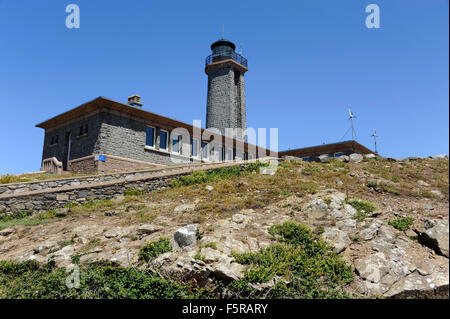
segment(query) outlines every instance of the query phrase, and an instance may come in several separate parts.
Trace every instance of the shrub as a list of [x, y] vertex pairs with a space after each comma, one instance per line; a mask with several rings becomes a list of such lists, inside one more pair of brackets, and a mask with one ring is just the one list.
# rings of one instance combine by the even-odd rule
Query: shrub
[[389, 223], [388, 224], [401, 231], [405, 231], [409, 229], [413, 223], [414, 221], [414, 219], [410, 217], [402, 217], [389, 221]]
[[333, 252], [332, 248], [324, 241], [318, 237], [313, 236], [309, 228], [301, 224], [289, 222], [273, 226], [268, 231], [280, 242], [254, 253], [235, 254], [234, 256], [237, 262], [247, 265], [247, 270], [244, 279], [231, 283], [230, 288], [242, 295], [259, 297], [256, 290], [251, 287], [251, 283], [263, 283], [276, 276], [283, 277], [269, 292], [265, 292], [267, 298], [338, 298], [349, 297], [342, 290], [343, 286], [351, 282], [353, 278], [352, 270], [340, 256]]
[[367, 216], [367, 214], [372, 212], [376, 210], [377, 208], [375, 205], [367, 201], [362, 201], [358, 200], [348, 201], [349, 200], [345, 201], [354, 208], [356, 209], [357, 213], [354, 218], [359, 221], [360, 221], [364, 220]]
[[140, 298], [144, 299], [165, 298], [196, 298], [195, 289], [162, 278], [154, 274], [131, 267], [122, 268], [110, 263], [98, 263], [80, 267], [80, 287], [76, 289], [67, 287], [65, 283], [68, 274], [64, 268], [55, 268], [54, 261], [40, 266], [36, 261], [16, 262], [0, 261], [0, 298], [26, 298], [59, 299], [63, 298], [102, 299], [117, 299], [121, 298], [134, 299]]
[[139, 254], [139, 260], [143, 260], [143, 261], [147, 262], [153, 259], [159, 255], [168, 252], [172, 251], [172, 248], [170, 244], [170, 239], [165, 237], [161, 237], [156, 241], [150, 242], [148, 243], [140, 249]]

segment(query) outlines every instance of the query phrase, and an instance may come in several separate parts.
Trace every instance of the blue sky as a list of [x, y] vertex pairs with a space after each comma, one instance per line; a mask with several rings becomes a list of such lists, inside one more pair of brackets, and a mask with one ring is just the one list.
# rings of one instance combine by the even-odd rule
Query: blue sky
[[[249, 70], [246, 74], [247, 122], [248, 127], [279, 127], [279, 150], [340, 141], [350, 124], [347, 113], [350, 106], [358, 118], [355, 125], [359, 142], [373, 149], [372, 130], [377, 129], [380, 154], [393, 157], [424, 156], [449, 152], [449, 33], [449, 0], [379, 0], [237, 1], [230, 3], [207, 1], [137, 1], [70, 0], [16, 1], [0, 0], [0, 174], [38, 171], [40, 166], [44, 132], [34, 125], [98, 96], [125, 102], [129, 94], [141, 94], [145, 109], [190, 123], [195, 119], [205, 120], [206, 107], [207, 77], [204, 73], [204, 59], [210, 52], [209, 45], [222, 36], [222, 25], [225, 24], [225, 38], [243, 46], [243, 55], [249, 59]], [[81, 29], [69, 29], [65, 27], [66, 6], [71, 3], [79, 5], [81, 13]], [[381, 29], [367, 29], [365, 6], [376, 3], [381, 9]]]

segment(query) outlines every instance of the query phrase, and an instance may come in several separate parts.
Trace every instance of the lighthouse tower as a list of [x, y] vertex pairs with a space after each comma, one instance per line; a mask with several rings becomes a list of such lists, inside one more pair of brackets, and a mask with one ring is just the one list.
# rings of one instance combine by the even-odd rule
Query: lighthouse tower
[[241, 55], [235, 52], [236, 45], [226, 39], [222, 39], [215, 42], [211, 45], [212, 54], [206, 58], [205, 72], [208, 76], [207, 111], [206, 116], [206, 128], [218, 128], [223, 135], [225, 135], [225, 128], [231, 128], [235, 129], [237, 139], [244, 140], [244, 134], [246, 127], [246, 110], [244, 80], [244, 75], [248, 70], [248, 65], [247, 60]]

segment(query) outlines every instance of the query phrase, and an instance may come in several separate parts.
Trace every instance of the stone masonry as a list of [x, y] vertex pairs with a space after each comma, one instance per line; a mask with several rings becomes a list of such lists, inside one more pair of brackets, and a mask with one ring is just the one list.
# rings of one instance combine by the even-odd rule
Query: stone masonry
[[[207, 67], [206, 72], [208, 76], [207, 115], [206, 122], [206, 128], [218, 128], [222, 134], [225, 135], [225, 128], [236, 128], [246, 130], [246, 111], [245, 98], [244, 75], [246, 69], [236, 63], [232, 62], [219, 62]], [[242, 140], [242, 132], [237, 137]]]
[[3, 214], [14, 214], [18, 212], [38, 212], [53, 209], [61, 208], [68, 204], [73, 202], [80, 203], [91, 200], [107, 199], [124, 193], [127, 189], [136, 188], [144, 190], [148, 192], [156, 189], [160, 189], [169, 186], [172, 180], [177, 177], [189, 174], [196, 170], [203, 170], [240, 165], [246, 165], [254, 161], [249, 160], [240, 162], [199, 164], [162, 169], [152, 170], [145, 172], [130, 172], [118, 174], [111, 174], [96, 176], [89, 176], [82, 178], [71, 178], [60, 180], [45, 181], [24, 183], [19, 183], [1, 186], [0, 203], [0, 216]]

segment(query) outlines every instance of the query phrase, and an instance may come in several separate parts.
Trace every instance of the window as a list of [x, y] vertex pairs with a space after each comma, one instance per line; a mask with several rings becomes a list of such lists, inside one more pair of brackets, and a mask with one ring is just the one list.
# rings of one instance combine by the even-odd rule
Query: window
[[208, 155], [208, 144], [206, 142], [202, 142], [202, 159], [208, 160], [209, 156]]
[[216, 152], [216, 157], [217, 161], [222, 161], [223, 159], [223, 147], [218, 146]]
[[167, 131], [160, 129], [160, 132], [159, 137], [160, 135], [159, 148], [162, 150], [168, 150], [168, 131]]
[[87, 125], [80, 126], [79, 132], [79, 136], [86, 135], [88, 132], [88, 124], [85, 124]]
[[53, 145], [58, 144], [58, 140], [59, 136], [57, 135], [51, 137], [51, 141], [50, 145]]
[[146, 146], [153, 147], [155, 146], [155, 128], [153, 127], [147, 126], [146, 129]]
[[192, 157], [196, 157], [197, 158], [199, 154], [198, 153], [198, 140], [196, 139], [191, 138], [191, 155]]
[[213, 142], [214, 143], [210, 145], [212, 146], [210, 149], [210, 158], [214, 161], [222, 161], [223, 157], [223, 147], [222, 147], [218, 145]]
[[226, 149], [225, 158], [226, 161], [231, 161], [233, 158], [233, 150], [231, 149]]
[[181, 135], [173, 134], [172, 135], [172, 152], [175, 153], [180, 154], [181, 152]]

